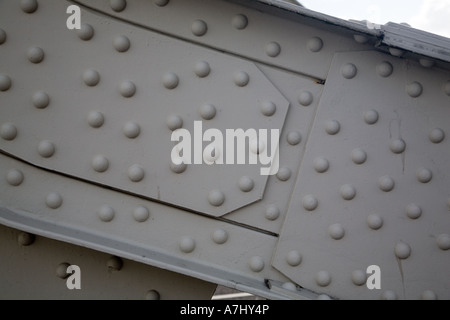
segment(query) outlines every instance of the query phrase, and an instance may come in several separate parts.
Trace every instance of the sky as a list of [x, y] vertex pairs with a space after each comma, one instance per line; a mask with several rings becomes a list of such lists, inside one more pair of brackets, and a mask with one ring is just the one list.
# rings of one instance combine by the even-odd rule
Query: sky
[[406, 23], [415, 28], [450, 38], [450, 0], [297, 0], [306, 8], [329, 15], [347, 20], [351, 19], [358, 20], [367, 20], [376, 24], [384, 24], [390, 21], [398, 23]]

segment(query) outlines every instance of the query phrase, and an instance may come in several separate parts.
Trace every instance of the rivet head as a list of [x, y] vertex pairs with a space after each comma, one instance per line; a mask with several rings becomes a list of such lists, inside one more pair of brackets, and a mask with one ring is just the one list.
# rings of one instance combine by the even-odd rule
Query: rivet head
[[102, 126], [104, 123], [104, 117], [102, 113], [97, 111], [92, 111], [88, 114], [87, 119], [87, 121], [90, 126], [94, 128], [98, 128]]
[[326, 271], [320, 271], [316, 274], [315, 278], [317, 285], [322, 286], [320, 287], [325, 287], [329, 285], [330, 285], [332, 279], [330, 273]]
[[17, 136], [18, 132], [16, 126], [12, 123], [4, 123], [0, 128], [0, 135], [2, 138], [3, 139], [9, 141], [14, 140]]
[[314, 160], [314, 169], [319, 173], [324, 173], [328, 171], [329, 169], [329, 162], [326, 158], [320, 157], [319, 157]]
[[424, 300], [436, 300], [438, 299], [437, 294], [430, 290], [425, 290], [421, 295], [421, 299]]
[[140, 166], [136, 164], [133, 165], [128, 168], [128, 176], [130, 180], [134, 182], [138, 182], [142, 180], [144, 178], [145, 174], [145, 173], [144, 169]]
[[93, 38], [94, 34], [94, 30], [92, 26], [88, 24], [81, 24], [80, 29], [77, 30], [78, 37], [82, 40], [85, 41], [87, 41]]
[[263, 152], [265, 150], [266, 146], [266, 145], [262, 139], [253, 138], [249, 143], [249, 148], [251, 152], [255, 154], [259, 154]]
[[305, 210], [312, 211], [314, 211], [318, 206], [318, 200], [312, 195], [305, 195], [302, 200], [302, 204]]
[[395, 292], [388, 290], [384, 292], [383, 292], [381, 296], [381, 299], [384, 300], [397, 300], [398, 298]]
[[40, 156], [46, 158], [52, 157], [54, 154], [56, 149], [53, 143], [47, 140], [45, 140], [40, 142], [37, 149]]
[[193, 251], [194, 251], [196, 244], [194, 239], [190, 237], [186, 236], [179, 240], [179, 247], [182, 252], [186, 253], [190, 253]]
[[38, 4], [37, 0], [21, 0], [20, 2], [20, 6], [22, 10], [26, 13], [34, 13], [38, 8]]
[[224, 244], [228, 239], [228, 233], [226, 230], [222, 229], [217, 229], [212, 233], [211, 237], [214, 242], [218, 244]]
[[171, 115], [166, 118], [166, 124], [169, 129], [173, 131], [182, 128], [183, 124], [183, 119], [178, 115]]
[[25, 232], [20, 232], [18, 236], [18, 241], [19, 245], [24, 246], [28, 246], [34, 243], [36, 238], [34, 234], [32, 234]]
[[127, 4], [125, 0], [111, 0], [109, 1], [111, 9], [117, 12], [119, 12], [123, 11], [126, 7]]
[[[145, 295], [145, 300], [160, 300], [160, 295], [158, 291], [154, 290], [149, 290]], [[165, 1], [168, 2], [168, 0]], [[159, 2], [161, 2], [160, 0]]]
[[178, 86], [179, 82], [179, 78], [178, 77], [175, 73], [171, 72], [168, 72], [164, 74], [162, 80], [164, 86], [168, 89], [174, 89]]
[[356, 270], [352, 272], [352, 282], [357, 286], [362, 286], [366, 284], [367, 280], [367, 273], [361, 270]]
[[149, 210], [146, 207], [142, 206], [137, 206], [133, 211], [133, 218], [138, 222], [143, 222], [147, 220], [149, 218], [150, 214]]
[[428, 169], [424, 168], [419, 168], [416, 173], [418, 181], [422, 183], [429, 183], [432, 179], [432, 171]]
[[384, 176], [379, 179], [378, 183], [380, 190], [384, 191], [385, 192], [389, 192], [393, 190], [395, 186], [395, 181], [389, 176]]
[[56, 209], [58, 208], [62, 205], [63, 201], [62, 196], [57, 192], [52, 192], [48, 194], [45, 201], [47, 206], [52, 209]]
[[240, 71], [235, 73], [233, 78], [234, 82], [237, 86], [242, 87], [246, 86], [249, 82], [249, 76], [246, 72], [242, 71]]
[[252, 256], [254, 257], [250, 258], [249, 265], [250, 269], [255, 272], [259, 272], [263, 270], [265, 265], [264, 260], [259, 256]]
[[335, 135], [338, 133], [339, 133], [341, 127], [339, 122], [335, 120], [330, 120], [325, 123], [325, 128], [326, 132], [330, 135]]
[[108, 271], [119, 271], [122, 269], [123, 265], [123, 261], [121, 258], [114, 256], [112, 256], [107, 260], [106, 265], [108, 269]]
[[332, 239], [336, 240], [340, 240], [344, 237], [345, 233], [345, 230], [341, 224], [332, 224], [328, 229], [329, 234]]
[[209, 165], [216, 163], [220, 157], [222, 153], [222, 151], [221, 147], [217, 147], [213, 150], [209, 150], [205, 149], [203, 156], [204, 162]]
[[166, 6], [169, 2], [169, 0], [155, 0], [154, 2], [156, 5], [161, 7]]
[[278, 219], [280, 215], [280, 211], [278, 207], [274, 205], [270, 205], [266, 207], [265, 213], [265, 217], [267, 220], [274, 221]]
[[450, 81], [446, 81], [448, 82], [444, 83], [443, 88], [444, 93], [448, 96], [450, 96]]
[[268, 117], [273, 116], [276, 112], [276, 108], [277, 110], [275, 103], [271, 102], [273, 101], [266, 101], [268, 100], [261, 102], [260, 106], [262, 114]]
[[123, 81], [119, 86], [119, 91], [122, 96], [126, 98], [129, 98], [135, 95], [136, 91], [136, 85], [131, 81], [125, 80], [127, 81]]
[[139, 136], [140, 132], [140, 127], [137, 123], [132, 121], [128, 121], [123, 127], [123, 132], [126, 137], [130, 139], [133, 139]]
[[270, 42], [266, 44], [265, 49], [266, 54], [270, 57], [276, 57], [280, 54], [281, 50], [281, 46], [276, 42]]
[[395, 249], [394, 251], [397, 258], [402, 259], [408, 259], [411, 254], [411, 249], [409, 245], [403, 242], [399, 242], [395, 247]]
[[365, 113], [364, 118], [365, 122], [369, 125], [372, 125], [378, 122], [379, 118], [379, 115], [377, 111], [375, 110], [370, 110]]
[[216, 190], [211, 190], [208, 195], [208, 200], [210, 204], [217, 207], [221, 206], [224, 202], [225, 200], [225, 196], [223, 192], [219, 190], [215, 189]]
[[246, 28], [248, 24], [248, 17], [242, 14], [238, 14], [234, 16], [233, 16], [231, 21], [231, 25], [236, 29], [241, 30]]
[[84, 71], [83, 75], [83, 79], [84, 83], [88, 86], [95, 86], [99, 83], [100, 79], [100, 75], [99, 74], [96, 70], [92, 69], [87, 69], [89, 70]]
[[340, 193], [343, 199], [346, 200], [351, 200], [355, 198], [356, 194], [356, 190], [352, 185], [348, 184], [341, 186], [340, 191]]
[[321, 38], [317, 37], [312, 37], [314, 38], [309, 39], [307, 43], [307, 48], [312, 52], [319, 52], [323, 47], [323, 42]]
[[421, 66], [425, 68], [429, 68], [433, 67], [435, 63], [434, 61], [429, 59], [428, 59], [423, 58], [419, 59], [419, 62]]
[[27, 52], [27, 56], [30, 62], [37, 64], [43, 61], [45, 55], [43, 50], [39, 47], [30, 47]]
[[5, 91], [9, 90], [12, 84], [12, 82], [9, 76], [5, 74], [0, 74], [0, 91]]
[[351, 156], [353, 162], [358, 165], [364, 164], [367, 160], [367, 153], [363, 150], [361, 148], [357, 148], [352, 151]]
[[367, 43], [369, 39], [368, 38], [367, 36], [359, 34], [356, 34], [353, 36], [355, 41], [358, 43], [363, 44]]
[[314, 98], [311, 92], [307, 91], [303, 91], [299, 93], [298, 98], [298, 102], [303, 106], [307, 106], [311, 105], [314, 99]]
[[294, 283], [290, 282], [286, 282], [282, 284], [282, 288], [287, 290], [295, 292], [297, 291], [297, 287]]
[[92, 160], [91, 165], [94, 170], [98, 172], [104, 172], [108, 169], [109, 165], [109, 161], [108, 160], [105, 156], [101, 155], [96, 155]]
[[368, 216], [367, 221], [368, 226], [373, 230], [379, 230], [383, 225], [383, 221], [382, 217], [377, 214], [372, 214]]
[[442, 142], [445, 138], [445, 133], [442, 129], [438, 128], [434, 129], [429, 133], [429, 138], [432, 143], [438, 144]]
[[67, 268], [71, 265], [68, 263], [62, 263], [58, 265], [56, 269], [56, 274], [59, 278], [64, 279], [65, 279], [71, 274], [67, 273]]
[[391, 63], [385, 61], [383, 62], [382, 62], [376, 66], [376, 71], [378, 75], [385, 78], [390, 76], [393, 72], [393, 67]]
[[418, 82], [413, 82], [409, 84], [408, 83], [406, 90], [409, 96], [415, 98], [419, 97], [422, 93], [423, 92], [423, 88], [421, 84]]
[[37, 91], [39, 92], [34, 93], [32, 97], [32, 102], [35, 107], [39, 109], [43, 109], [47, 107], [49, 105], [50, 101], [48, 94], [42, 91]]
[[24, 181], [24, 177], [23, 172], [17, 169], [12, 169], [8, 171], [6, 175], [6, 181], [12, 186], [19, 186]]
[[350, 63], [346, 63], [348, 64], [343, 65], [341, 69], [341, 73], [343, 77], [347, 79], [351, 79], [355, 77], [357, 74], [357, 68], [354, 64]]
[[176, 164], [171, 161], [170, 162], [170, 167], [173, 172], [179, 174], [183, 173], [187, 169], [187, 165], [184, 163], [182, 163]]
[[194, 67], [194, 72], [199, 78], [203, 78], [208, 76], [210, 74], [211, 70], [209, 63], [205, 61], [200, 61], [196, 63]]
[[276, 175], [279, 180], [282, 181], [288, 181], [290, 178], [292, 173], [290, 169], [285, 167], [280, 167]]
[[254, 180], [247, 176], [244, 176], [240, 178], [238, 184], [239, 187], [242, 192], [250, 192], [254, 187]]
[[290, 266], [295, 267], [301, 264], [302, 260], [302, 256], [298, 251], [294, 250], [292, 251], [291, 251], [287, 254], [286, 259], [287, 262]]
[[400, 154], [404, 152], [406, 148], [406, 144], [404, 140], [400, 139], [392, 139], [389, 146], [391, 151], [396, 154]]
[[417, 205], [413, 203], [410, 204], [406, 206], [406, 214], [409, 218], [414, 220], [420, 218], [422, 214], [422, 209]]
[[392, 56], [399, 57], [403, 56], [404, 52], [403, 50], [396, 48], [391, 47], [390, 46], [389, 51]]
[[210, 104], [203, 104], [199, 109], [199, 113], [202, 118], [206, 120], [210, 120], [213, 119], [216, 115], [216, 109], [214, 105]]
[[124, 52], [128, 51], [131, 45], [130, 42], [129, 38], [123, 35], [119, 35], [121, 36], [116, 36], [113, 40], [113, 47], [119, 52]]
[[192, 22], [191, 26], [191, 30], [194, 35], [199, 37], [205, 35], [207, 31], [207, 23], [202, 20], [196, 20]]
[[2, 29], [0, 27], [0, 45], [6, 42], [7, 36], [6, 32]]
[[437, 240], [437, 244], [440, 249], [445, 251], [450, 249], [450, 235], [446, 234], [442, 234], [438, 236], [436, 242]]
[[299, 144], [302, 140], [302, 136], [301, 136], [300, 132], [296, 131], [291, 131], [287, 136], [287, 141], [290, 145], [294, 146]]
[[104, 222], [109, 222], [113, 220], [115, 215], [115, 213], [114, 209], [107, 205], [102, 205], [97, 212], [97, 214], [100, 220]]

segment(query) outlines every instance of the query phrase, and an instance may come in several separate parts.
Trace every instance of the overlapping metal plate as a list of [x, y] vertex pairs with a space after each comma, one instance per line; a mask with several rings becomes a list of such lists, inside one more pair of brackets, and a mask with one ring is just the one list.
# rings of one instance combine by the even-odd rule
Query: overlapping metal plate
[[[450, 179], [450, 142], [448, 138], [450, 121], [449, 72], [423, 68], [418, 62], [408, 61], [373, 52], [336, 53], [322, 96], [311, 134], [307, 144], [299, 175], [277, 248], [273, 264], [296, 283], [318, 292], [345, 299], [368, 299], [385, 297], [407, 299], [420, 299], [423, 293], [445, 299], [449, 298], [450, 283], [445, 275], [450, 263], [450, 221], [449, 217]], [[381, 268], [381, 290], [369, 290], [366, 285], [367, 268], [373, 264]]]

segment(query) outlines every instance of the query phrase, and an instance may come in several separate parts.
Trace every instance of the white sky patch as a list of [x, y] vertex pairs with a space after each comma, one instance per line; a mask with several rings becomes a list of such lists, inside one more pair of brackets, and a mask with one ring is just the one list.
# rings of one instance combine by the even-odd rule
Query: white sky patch
[[450, 38], [450, 0], [423, 0], [419, 13], [411, 18], [411, 25], [416, 28], [442, 35]]
[[332, 16], [341, 18], [347, 20], [367, 20], [376, 24], [384, 24], [388, 22], [407, 23], [414, 28], [419, 29], [450, 38], [450, 0], [360, 0], [356, 1], [352, 0], [299, 0], [299, 2], [307, 8], [316, 11]]

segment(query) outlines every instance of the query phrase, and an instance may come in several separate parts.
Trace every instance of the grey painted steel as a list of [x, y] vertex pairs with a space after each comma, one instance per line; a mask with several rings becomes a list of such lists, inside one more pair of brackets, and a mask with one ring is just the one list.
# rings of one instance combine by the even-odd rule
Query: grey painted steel
[[[100, 300], [140, 300], [144, 299], [167, 300], [201, 300], [210, 299], [215, 289], [215, 285], [204, 281], [126, 259], [119, 259], [115, 256], [83, 247], [38, 236], [34, 237], [32, 241], [24, 243], [21, 239], [27, 238], [30, 234], [1, 225], [0, 230], [0, 253], [2, 257], [0, 268], [2, 275], [0, 282], [1, 287], [0, 298], [4, 300], [40, 300], [44, 299], [61, 300], [75, 300], [79, 299]], [[58, 277], [62, 265], [77, 265], [80, 269], [80, 279], [81, 289], [68, 289], [66, 284], [69, 279]]]
[[[147, 276], [159, 275], [158, 268], [181, 274], [208, 291], [212, 282], [271, 299], [450, 299], [447, 269], [450, 262], [449, 124], [450, 86], [450, 40], [394, 23], [381, 26], [331, 17], [281, 1], [202, 1], [198, 0], [44, 1], [0, 1], [0, 224], [44, 237], [99, 251], [94, 256], [112, 255], [154, 267]], [[276, 175], [260, 176], [261, 165], [171, 165], [172, 132], [180, 127], [194, 132], [194, 121], [202, 121], [203, 129], [279, 129], [280, 168]], [[66, 29], [66, 7], [75, 4], [81, 8], [82, 30]], [[381, 289], [370, 290], [365, 284], [369, 265], [381, 267]], [[14, 263], [30, 263], [18, 250], [31, 250], [3, 245], [3, 253], [14, 254]], [[6, 265], [2, 282], [10, 285], [21, 273]], [[42, 297], [52, 297], [61, 288], [42, 293]], [[80, 295], [92, 298], [93, 291], [80, 291]], [[88, 267], [86, 271], [101, 275], [102, 271]], [[118, 285], [126, 283], [123, 278], [111, 281]], [[41, 276], [39, 283], [54, 280]], [[168, 285], [166, 290], [179, 290]]]

